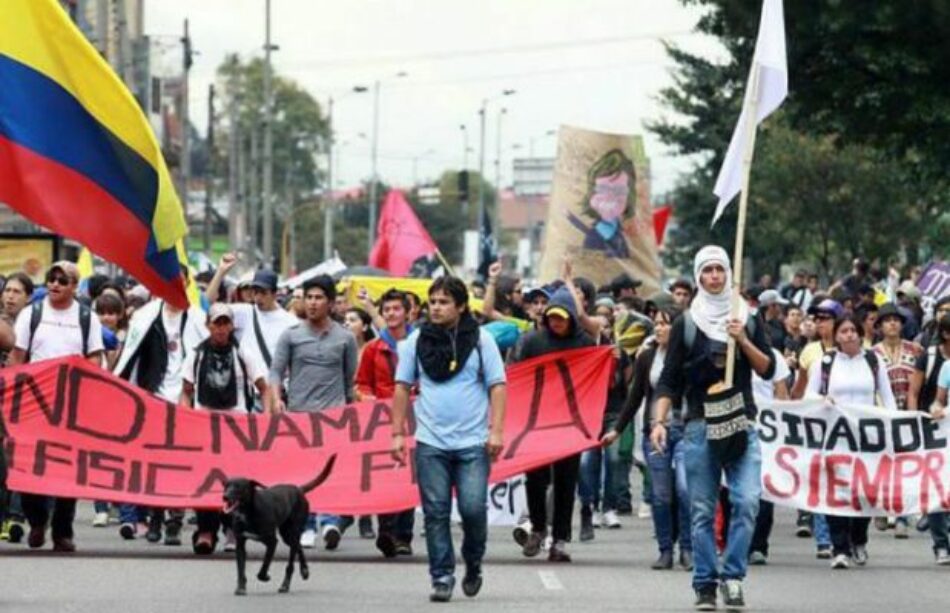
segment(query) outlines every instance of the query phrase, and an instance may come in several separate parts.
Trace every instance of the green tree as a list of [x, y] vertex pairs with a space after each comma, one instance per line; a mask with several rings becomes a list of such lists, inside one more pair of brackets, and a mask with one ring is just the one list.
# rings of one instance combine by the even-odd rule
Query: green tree
[[[783, 172], [798, 163], [796, 171], [809, 185], [797, 186], [797, 193], [810, 190], [809, 201], [825, 203], [823, 208], [791, 203], [805, 210], [804, 226], [786, 226], [786, 232], [813, 229], [822, 213], [833, 212], [823, 236], [827, 250], [819, 260], [830, 268], [857, 252], [889, 259], [903, 252], [912, 260], [921, 252], [944, 249], [950, 237], [946, 203], [950, 195], [950, 182], [944, 177], [950, 154], [950, 91], [944, 86], [950, 76], [950, 47], [944, 43], [950, 33], [950, 5], [939, 0], [886, 0], [858, 5], [840, 0], [785, 2], [790, 92], [779, 120], [789, 128], [781, 138], [787, 146], [804, 146], [809, 155], [762, 155], [772, 135], [764, 134], [753, 170], [752, 206], [761, 204], [756, 192], [777, 196]], [[739, 110], [755, 42], [761, 4], [760, 0], [681, 0], [707, 9], [697, 29], [718, 38], [730, 55], [726, 63], [714, 63], [670, 45], [668, 52], [677, 65], [676, 84], [661, 93], [661, 99], [686, 121], [658, 121], [650, 127], [662, 140], [684, 154], [703, 154], [693, 173], [678, 185], [673, 195], [681, 230], [674, 234], [671, 262], [682, 263], [688, 253], [707, 240], [731, 245], [735, 207], [711, 234], [707, 230], [714, 204], [711, 190]], [[787, 258], [813, 258], [818, 256], [809, 240], [791, 246]], [[755, 260], [771, 255], [750, 237], [749, 254]], [[875, 209], [874, 187], [889, 195], [885, 209]], [[749, 223], [756, 224], [763, 211], [753, 208]], [[782, 244], [782, 236], [768, 233], [769, 243]], [[779, 220], [786, 211], [767, 210], [770, 217]], [[892, 231], [882, 233], [880, 223], [886, 218]], [[848, 201], [856, 208], [843, 208]]]

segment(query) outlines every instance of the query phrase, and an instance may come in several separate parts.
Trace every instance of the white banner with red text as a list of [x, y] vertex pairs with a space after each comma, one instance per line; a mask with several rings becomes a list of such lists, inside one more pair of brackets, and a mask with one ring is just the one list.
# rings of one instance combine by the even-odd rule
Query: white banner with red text
[[950, 419], [934, 420], [926, 414], [855, 405], [833, 405], [820, 399], [789, 402], [777, 401], [761, 408], [758, 417], [758, 429], [762, 452], [762, 474], [763, 498], [781, 505], [826, 514], [845, 516], [895, 516], [950, 510]]

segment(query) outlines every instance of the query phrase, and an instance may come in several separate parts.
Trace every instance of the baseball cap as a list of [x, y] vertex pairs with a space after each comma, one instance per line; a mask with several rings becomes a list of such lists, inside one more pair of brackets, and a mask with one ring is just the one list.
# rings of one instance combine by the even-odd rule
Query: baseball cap
[[277, 290], [278, 278], [277, 274], [270, 270], [264, 269], [256, 271], [250, 284], [251, 288], [257, 288], [266, 290], [272, 292]]
[[549, 308], [545, 312], [545, 317], [558, 317], [569, 320], [571, 318], [569, 312], [563, 307], [558, 306], [554, 306]]
[[539, 295], [543, 296], [548, 299], [550, 299], [550, 292], [542, 286], [538, 287], [534, 287], [523, 290], [523, 295], [524, 299], [530, 302], [537, 298]]
[[54, 262], [50, 267], [47, 274], [48, 274], [57, 269], [58, 269], [75, 283], [79, 283], [80, 277], [78, 267], [72, 262], [64, 260]]
[[762, 292], [758, 297], [758, 302], [760, 306], [765, 307], [775, 304], [783, 306], [788, 305], [788, 300], [782, 298], [778, 291], [773, 289], [769, 289]]
[[808, 310], [808, 315], [815, 315], [821, 313], [831, 314], [836, 318], [842, 317], [844, 313], [844, 310], [841, 304], [834, 300], [830, 299], [824, 299], [819, 304], [810, 306]]
[[213, 322], [223, 317], [227, 318], [233, 322], [234, 318], [233, 312], [230, 306], [224, 303], [219, 302], [213, 304], [210, 308], [208, 314], [208, 320]]

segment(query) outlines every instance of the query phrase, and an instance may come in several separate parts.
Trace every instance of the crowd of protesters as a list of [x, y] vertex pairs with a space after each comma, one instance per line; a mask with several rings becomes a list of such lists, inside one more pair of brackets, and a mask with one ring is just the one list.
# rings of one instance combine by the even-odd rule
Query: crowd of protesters
[[[526, 558], [545, 552], [551, 562], [570, 562], [576, 499], [579, 503], [579, 542], [595, 539], [595, 528], [621, 529], [624, 515], [651, 517], [659, 556], [651, 568], [692, 570], [697, 609], [715, 608], [718, 588], [726, 606], [742, 606], [747, 564], [768, 564], [773, 505], [760, 500], [761, 458], [754, 423], [757, 403], [786, 398], [824, 397], [829, 403], [875, 405], [945, 418], [950, 377], [950, 296], [925, 311], [913, 276], [882, 275], [857, 258], [850, 273], [823, 290], [816, 275], [798, 269], [787, 284], [776, 286], [767, 275], [743, 292], [738, 319], [733, 316], [731, 266], [725, 250], [710, 246], [696, 254], [692, 279], [677, 279], [652, 296], [637, 295], [642, 283], [624, 274], [602, 288], [574, 275], [567, 261], [560, 279], [529, 287], [495, 263], [482, 282], [467, 285], [455, 277], [439, 277], [424, 297], [392, 287], [374, 302], [362, 287], [349, 292], [328, 275], [313, 277], [297, 288], [279, 288], [277, 274], [263, 269], [235, 284], [227, 280], [239, 260], [225, 254], [215, 272], [197, 276], [205, 308], [176, 309], [128, 278], [96, 275], [84, 280], [72, 262], [54, 262], [39, 285], [21, 272], [4, 279], [0, 320], [0, 357], [7, 366], [78, 354], [157, 396], [195, 409], [250, 412], [319, 411], [357, 400], [393, 399], [393, 456], [406, 461], [405, 420], [410, 394], [415, 394], [416, 466], [434, 601], [449, 601], [456, 581], [450, 519], [454, 491], [464, 530], [462, 592], [473, 597], [482, 585], [481, 565], [487, 537], [486, 492], [490, 462], [504, 445], [505, 365], [551, 353], [597, 345], [612, 345], [617, 361], [604, 412], [600, 446], [526, 473], [527, 514], [513, 535]], [[193, 513], [95, 501], [92, 526], [118, 525], [120, 538], [179, 546], [187, 522], [196, 555], [234, 549], [226, 515], [205, 510]], [[49, 528], [54, 551], [74, 552], [75, 500], [2, 491], [0, 540], [43, 548]], [[302, 547], [336, 550], [351, 524], [387, 558], [413, 555], [415, 509], [373, 517], [338, 517], [314, 510], [301, 540]], [[868, 564], [869, 519], [818, 515], [799, 511], [796, 534], [815, 538], [817, 556], [839, 569]], [[875, 527], [908, 539], [911, 526], [930, 532], [936, 563], [950, 566], [946, 513], [877, 519]], [[721, 390], [729, 340], [737, 344], [734, 387]], [[631, 476], [642, 479], [642, 508], [638, 511], [631, 495]], [[480, 309], [471, 309], [469, 297], [482, 299]]]

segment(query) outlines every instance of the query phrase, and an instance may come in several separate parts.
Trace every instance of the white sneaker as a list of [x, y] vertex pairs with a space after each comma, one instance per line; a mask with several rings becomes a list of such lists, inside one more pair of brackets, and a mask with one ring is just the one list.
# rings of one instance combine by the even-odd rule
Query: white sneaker
[[650, 519], [652, 516], [652, 509], [650, 505], [642, 501], [639, 505], [637, 514], [639, 519]]
[[609, 529], [618, 529], [622, 528], [622, 525], [617, 514], [615, 510], [609, 510], [604, 513], [603, 518], [604, 526]]
[[935, 553], [936, 559], [936, 564], [942, 566], [950, 566], [950, 552], [946, 549], [937, 549]]
[[92, 527], [106, 527], [109, 522], [109, 516], [108, 512], [99, 512], [96, 513], [92, 522]]
[[599, 528], [603, 527], [604, 523], [604, 514], [599, 511], [595, 511], [592, 516], [592, 526], [595, 528]]
[[315, 530], [309, 529], [303, 532], [300, 539], [300, 544], [302, 548], [311, 549], [315, 547], [316, 539], [317, 535]]
[[831, 569], [848, 569], [850, 566], [850, 560], [848, 556], [844, 554], [839, 554], [834, 557], [831, 563]]

